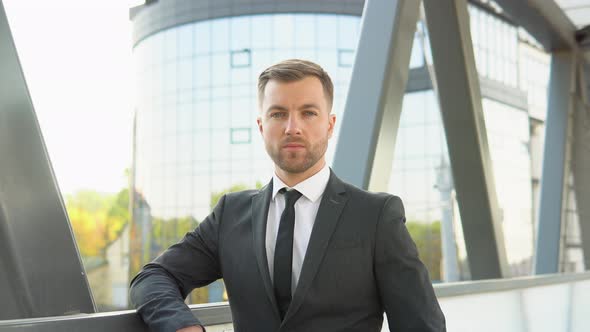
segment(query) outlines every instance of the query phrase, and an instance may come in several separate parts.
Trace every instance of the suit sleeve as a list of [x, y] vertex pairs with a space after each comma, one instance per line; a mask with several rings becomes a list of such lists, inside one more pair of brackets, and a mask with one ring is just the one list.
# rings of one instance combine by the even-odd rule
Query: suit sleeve
[[376, 230], [375, 256], [375, 274], [380, 295], [388, 320], [391, 331], [418, 331], [439, 332], [446, 331], [445, 319], [437, 300], [426, 268], [419, 259], [417, 249], [405, 225], [405, 218], [403, 204], [399, 197], [391, 196], [384, 205]]
[[152, 262], [144, 266], [137, 276], [131, 281], [130, 296], [131, 302], [144, 322], [148, 325], [151, 331], [175, 331], [182, 328], [195, 325], [202, 325], [200, 321], [194, 316], [184, 300], [194, 288], [205, 286], [222, 277], [218, 255], [218, 236], [221, 217], [225, 201], [225, 196], [223, 196], [213, 211], [194, 231], [187, 233], [183, 239], [169, 248]]

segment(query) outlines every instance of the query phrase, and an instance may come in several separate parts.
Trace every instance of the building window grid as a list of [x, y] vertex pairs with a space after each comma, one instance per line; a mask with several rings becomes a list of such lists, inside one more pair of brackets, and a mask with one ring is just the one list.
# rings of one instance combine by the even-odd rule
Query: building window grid
[[[231, 61], [230, 65], [232, 69], [242, 68], [246, 68], [251, 66], [251, 50], [249, 49], [244, 49], [240, 50], [234, 50], [230, 51], [230, 61]], [[231, 30], [230, 33], [231, 35]]]
[[532, 74], [530, 75], [523, 75], [521, 78], [521, 87], [527, 94], [528, 105], [541, 110], [546, 109], [547, 101], [546, 96], [547, 98], [548, 69], [548, 65], [536, 59], [525, 54], [521, 59], [522, 64], [524, 67], [524, 72]]
[[352, 67], [353, 65], [354, 50], [346, 49], [338, 49], [338, 66], [341, 67]]

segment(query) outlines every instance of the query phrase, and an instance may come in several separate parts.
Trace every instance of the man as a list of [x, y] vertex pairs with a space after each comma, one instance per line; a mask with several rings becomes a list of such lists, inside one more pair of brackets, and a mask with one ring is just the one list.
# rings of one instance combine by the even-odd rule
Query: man
[[258, 84], [260, 113], [257, 122], [267, 151], [275, 165], [275, 172], [271, 182], [265, 188], [228, 194], [221, 198], [211, 214], [194, 230], [145, 267], [132, 281], [131, 299], [144, 321], [155, 331], [204, 331], [201, 325], [182, 300], [195, 288], [204, 286], [220, 278], [224, 278], [236, 332], [317, 331], [381, 331], [384, 310], [392, 331], [445, 331], [445, 321], [435, 296], [428, 274], [406, 229], [403, 205], [398, 197], [387, 194], [366, 192], [343, 182], [327, 167], [324, 155], [336, 121], [331, 111], [333, 99], [333, 85], [327, 73], [315, 63], [301, 60], [288, 60], [269, 67], [260, 75]]

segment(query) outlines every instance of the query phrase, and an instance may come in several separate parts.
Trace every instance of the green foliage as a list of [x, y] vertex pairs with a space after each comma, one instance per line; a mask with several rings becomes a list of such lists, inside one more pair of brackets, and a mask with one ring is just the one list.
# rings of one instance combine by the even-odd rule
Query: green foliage
[[156, 246], [161, 250], [163, 250], [176, 243], [187, 233], [191, 231], [197, 227], [199, 222], [191, 216], [186, 217], [168, 219], [154, 218], [152, 220], [151, 236]]
[[107, 247], [117, 239], [129, 221], [129, 194], [128, 189], [124, 189], [116, 194], [109, 194], [101, 193], [89, 190], [80, 191], [72, 195], [66, 196], [66, 207], [72, 227], [80, 252], [83, 257], [105, 257]]
[[[214, 192], [211, 194], [210, 201], [210, 208], [213, 209], [217, 204], [217, 203], [222, 196], [228, 193], [241, 191], [249, 189], [253, 189], [252, 188], [246, 185], [242, 184], [236, 184], [231, 186], [231, 187], [218, 192]], [[258, 189], [262, 188], [263, 184], [261, 182], [257, 181], [254, 188]]]
[[113, 195], [109, 194], [101, 193], [95, 191], [89, 190], [81, 190], [72, 195], [67, 195], [65, 200], [66, 202], [66, 208], [71, 206], [80, 208], [86, 211], [91, 213], [95, 213], [103, 211], [113, 204]]
[[129, 189], [123, 189], [114, 197], [114, 201], [108, 213], [109, 216], [124, 219], [129, 219]]
[[408, 230], [417, 246], [421, 260], [426, 266], [430, 274], [431, 279], [436, 280], [441, 280], [441, 263], [442, 259], [441, 236], [441, 225], [439, 220], [431, 223], [426, 223], [414, 221], [408, 221], [407, 226]]

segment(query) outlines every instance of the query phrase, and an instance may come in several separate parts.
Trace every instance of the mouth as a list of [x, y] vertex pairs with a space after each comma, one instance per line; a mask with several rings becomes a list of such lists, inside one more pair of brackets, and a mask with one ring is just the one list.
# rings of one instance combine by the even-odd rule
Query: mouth
[[303, 149], [304, 147], [303, 145], [299, 144], [285, 144], [284, 146], [283, 144], [283, 149], [290, 150], [296, 150]]
[[304, 149], [304, 145], [299, 143], [288, 143], [284, 145], [283, 144], [283, 149], [289, 150], [293, 150]]

